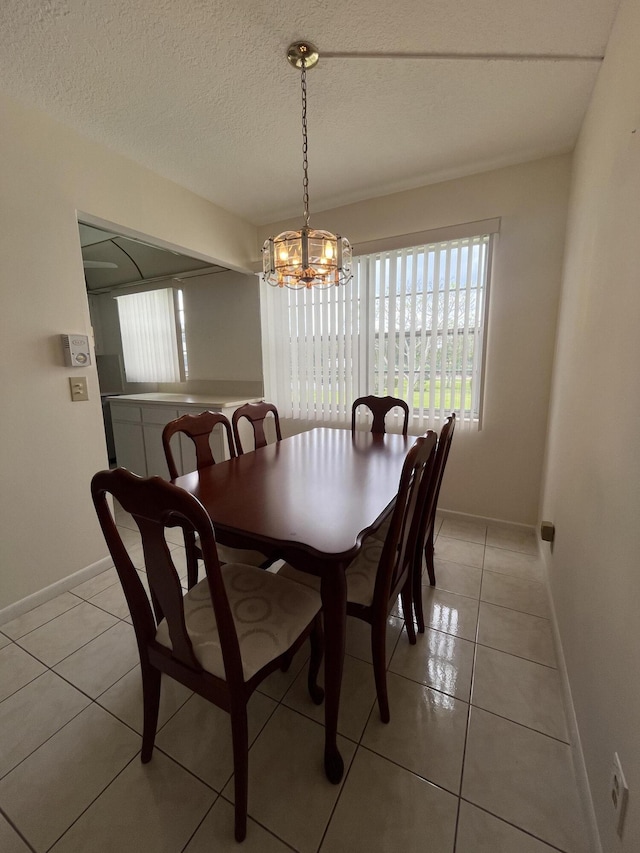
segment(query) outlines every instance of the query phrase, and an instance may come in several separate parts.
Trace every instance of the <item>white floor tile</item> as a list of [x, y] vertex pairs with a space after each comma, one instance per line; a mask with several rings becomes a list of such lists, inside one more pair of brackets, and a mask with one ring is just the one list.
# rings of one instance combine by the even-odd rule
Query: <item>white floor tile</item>
[[67, 829], [139, 751], [139, 738], [132, 731], [93, 703], [84, 710], [0, 781], [0, 800], [5, 811], [24, 836], [37, 851], [46, 851]]
[[485, 550], [484, 569], [490, 571], [514, 576], [527, 580], [542, 582], [545, 580], [542, 559], [538, 556], [486, 546]]
[[517, 526], [503, 525], [495, 523], [489, 523], [487, 530], [486, 545], [520, 552], [536, 556], [538, 553], [538, 542], [535, 530]]
[[5, 853], [31, 853], [30, 849], [19, 835], [6, 820], [1, 814], [0, 816], [0, 849]]
[[245, 853], [290, 853], [291, 849], [249, 817], [247, 823], [247, 835], [240, 848], [234, 837], [234, 805], [219, 797], [187, 847], [185, 853], [230, 853], [238, 853], [238, 849]]
[[478, 600], [444, 591], [437, 588], [423, 585], [422, 590], [423, 611], [425, 626], [475, 642], [478, 619]]
[[321, 848], [321, 853], [346, 853], [350, 851], [366, 851], [370, 853], [388, 853], [393, 850], [408, 853], [453, 853], [458, 798], [361, 747], [357, 753]]
[[[372, 665], [349, 655], [345, 655], [338, 721], [338, 732], [354, 741], [359, 741], [376, 700], [376, 690]], [[315, 705], [308, 693], [307, 684], [308, 667], [304, 666], [294, 683], [285, 695], [283, 701], [285, 705], [296, 710], [323, 725], [325, 718], [325, 705]], [[324, 685], [323, 670], [320, 670], [319, 683]]]
[[0, 649], [0, 702], [46, 671], [46, 667], [14, 643]]
[[[442, 590], [469, 597], [479, 599], [482, 576], [482, 570], [477, 568], [435, 558], [435, 567], [436, 587]], [[422, 578], [423, 585], [429, 585], [430, 581], [425, 567]]]
[[462, 800], [460, 808], [456, 847], [456, 853], [557, 853], [556, 848], [552, 848], [542, 842], [486, 812]]
[[443, 520], [441, 527], [438, 532], [438, 536], [468, 541], [484, 545], [486, 537], [487, 524], [471, 519], [448, 517]]
[[73, 594], [85, 600], [89, 599], [93, 596], [107, 588], [119, 583], [119, 578], [115, 566], [109, 569], [84, 582], [71, 590]]
[[470, 695], [474, 653], [474, 643], [455, 636], [427, 628], [424, 634], [416, 633], [416, 646], [409, 645], [404, 630], [402, 639], [397, 645], [396, 650], [389, 665], [389, 671], [423, 684], [467, 702]]
[[[98, 697], [97, 702], [141, 735], [143, 724], [143, 707], [141, 667], [137, 665], [112, 686]], [[157, 728], [158, 732], [180, 707], [193, 695], [191, 691], [169, 676], [163, 675]]]
[[550, 620], [502, 607], [480, 602], [477, 643], [549, 666], [557, 666]]
[[[372, 664], [371, 643], [371, 626], [367, 623], [354, 617], [347, 617], [346, 646], [346, 652], [351, 655]], [[403, 628], [403, 620], [390, 615], [387, 620], [386, 637], [386, 654], [388, 664], [394, 652]]]
[[102, 633], [117, 622], [116, 618], [86, 602], [81, 601], [78, 605], [19, 639], [17, 643], [48, 666], [53, 666]]
[[65, 592], [20, 616], [2, 625], [2, 633], [14, 640], [18, 639], [55, 618], [66, 611], [79, 605], [81, 601], [78, 597], [69, 592]]
[[[324, 728], [305, 717], [283, 706], [279, 706], [252, 747], [249, 754], [249, 815], [278, 837], [301, 853], [313, 853], [317, 850], [343, 785], [333, 785], [326, 779], [323, 763], [324, 741]], [[355, 751], [355, 744], [339, 736], [338, 745], [344, 761], [346, 775]], [[233, 779], [222, 792], [227, 799], [233, 799]]]
[[96, 698], [128, 672], [135, 667], [139, 660], [139, 655], [133, 628], [125, 623], [119, 622], [65, 659], [54, 668], [55, 671], [91, 697]]
[[478, 568], [483, 568], [484, 551], [485, 549], [483, 544], [475, 543], [453, 538], [449, 538], [439, 533], [434, 545], [434, 553], [437, 558], [443, 560], [462, 564]]
[[[156, 735], [156, 745], [187, 769], [219, 793], [233, 773], [233, 758], [230, 715], [195, 693]], [[254, 693], [248, 704], [249, 745], [253, 742], [275, 709], [277, 703], [262, 694]]]
[[1, 633], [0, 634], [0, 649], [1, 649], [9, 645], [10, 645], [11, 641], [10, 638]]
[[494, 604], [546, 618], [550, 618], [550, 610], [547, 593], [544, 584], [537, 582], [485, 570], [482, 579], [481, 600]]
[[588, 844], [584, 829], [584, 818], [581, 812], [569, 746], [554, 739], [476, 708], [472, 708], [465, 756], [462, 792], [463, 798], [567, 853], [588, 853]]
[[362, 738], [362, 745], [418, 775], [458, 795], [460, 786], [465, 736], [469, 706], [460, 700], [390, 673], [387, 678], [390, 712], [390, 723], [383, 724], [378, 715], [373, 713]]
[[47, 671], [0, 703], [0, 730], [2, 734], [0, 741], [0, 778], [4, 775], [44, 742], [90, 703], [89, 699], [54, 673]]
[[177, 853], [184, 848], [216, 798], [213, 791], [159, 751], [155, 751], [152, 760], [144, 766], [136, 757], [82, 815], [52, 849], [56, 853], [84, 853], [89, 850], [99, 853]]
[[560, 677], [557, 670], [540, 664], [478, 645], [475, 668], [472, 704], [568, 743], [568, 735]]

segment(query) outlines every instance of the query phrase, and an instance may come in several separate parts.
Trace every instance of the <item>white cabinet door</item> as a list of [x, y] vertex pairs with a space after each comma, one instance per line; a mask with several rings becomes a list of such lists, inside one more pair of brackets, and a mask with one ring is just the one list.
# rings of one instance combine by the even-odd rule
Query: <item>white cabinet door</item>
[[[162, 443], [162, 434], [165, 424], [177, 417], [177, 411], [174, 407], [156, 406], [142, 406], [142, 414], [144, 441], [147, 471], [147, 476], [160, 476], [169, 480], [169, 472]], [[179, 449], [172, 442], [172, 448], [176, 457], [176, 464], [180, 470], [181, 461]]]
[[[147, 471], [147, 476], [160, 476], [165, 479], [169, 479], [169, 472], [162, 444], [162, 436], [163, 426], [156, 424], [144, 424], [143, 429]], [[179, 466], [180, 459], [179, 454], [176, 461]]]
[[123, 467], [143, 477], [147, 476], [147, 471], [145, 457], [145, 448], [141, 423], [128, 422], [113, 420], [113, 430], [116, 455], [116, 463], [118, 467]]

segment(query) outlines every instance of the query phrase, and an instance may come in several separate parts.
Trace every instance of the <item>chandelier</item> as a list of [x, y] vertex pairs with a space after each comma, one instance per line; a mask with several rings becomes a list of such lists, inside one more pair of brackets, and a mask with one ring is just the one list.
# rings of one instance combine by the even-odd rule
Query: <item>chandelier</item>
[[302, 115], [303, 190], [304, 226], [298, 231], [286, 231], [266, 240], [262, 248], [264, 281], [273, 286], [295, 288], [327, 287], [333, 285], [346, 284], [351, 278], [352, 251], [348, 240], [329, 231], [313, 229], [309, 226], [307, 107], [306, 71], [317, 64], [319, 57], [318, 51], [311, 43], [298, 42], [288, 46], [287, 59], [292, 66], [301, 69]]

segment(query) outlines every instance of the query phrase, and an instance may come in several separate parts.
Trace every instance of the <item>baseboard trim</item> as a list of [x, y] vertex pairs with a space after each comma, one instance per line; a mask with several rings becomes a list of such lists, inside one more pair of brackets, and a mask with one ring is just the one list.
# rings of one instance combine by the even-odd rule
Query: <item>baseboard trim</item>
[[603, 853], [584, 756], [565, 658], [549, 579], [549, 565], [547, 553], [542, 553], [545, 575], [547, 594], [550, 608], [553, 637], [562, 687], [574, 769], [580, 798], [586, 820], [588, 837], [592, 853]]
[[456, 518], [471, 521], [475, 521], [486, 524], [491, 523], [515, 528], [523, 530], [536, 530], [536, 525], [531, 525], [494, 518], [467, 513], [438, 508], [437, 512], [444, 517], [449, 518]]
[[114, 565], [111, 557], [105, 557], [50, 585], [0, 610], [0, 627], [36, 607], [94, 577]]

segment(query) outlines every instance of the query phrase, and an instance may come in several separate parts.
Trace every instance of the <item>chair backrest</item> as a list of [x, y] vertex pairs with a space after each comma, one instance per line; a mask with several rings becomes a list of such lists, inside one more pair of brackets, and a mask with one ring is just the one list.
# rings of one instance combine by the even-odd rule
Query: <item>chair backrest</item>
[[447, 417], [441, 430], [437, 445], [434, 463], [433, 477], [431, 482], [421, 495], [421, 503], [422, 509], [419, 514], [420, 524], [416, 544], [417, 548], [421, 551], [428, 536], [432, 533], [440, 490], [446, 464], [456, 424], [456, 415], [453, 413]]
[[268, 444], [264, 429], [264, 423], [267, 416], [272, 415], [275, 423], [276, 441], [282, 440], [279, 417], [276, 406], [267, 402], [258, 403], [248, 403], [237, 408], [232, 415], [233, 432], [236, 444], [237, 451], [240, 456], [244, 453], [239, 433], [239, 421], [244, 418], [250, 422], [253, 428], [255, 444], [255, 450]]
[[419, 529], [417, 518], [419, 514], [420, 500], [434, 477], [437, 436], [434, 431], [429, 430], [425, 435], [417, 438], [406, 457], [401, 475], [398, 492], [381, 555], [377, 577], [374, 598], [384, 604], [392, 597], [397, 597], [400, 588], [404, 582], [411, 567]]
[[399, 408], [403, 411], [404, 415], [402, 434], [407, 436], [409, 413], [409, 409], [408, 405], [404, 400], [390, 396], [380, 397], [371, 395], [361, 397], [355, 400], [352, 406], [352, 432], [355, 432], [356, 426], [356, 411], [360, 405], [364, 405], [368, 407], [373, 415], [373, 420], [371, 430], [372, 433], [385, 433], [385, 419], [387, 414], [394, 408]]
[[236, 453], [232, 435], [231, 425], [226, 417], [222, 414], [207, 411], [197, 414], [186, 414], [166, 424], [162, 434], [162, 442], [171, 480], [177, 478], [180, 473], [177, 468], [170, 444], [172, 436], [180, 432], [192, 440], [195, 447], [197, 469], [201, 470], [215, 463], [210, 443], [210, 436], [215, 426], [221, 424], [226, 434], [230, 457], [235, 457]]
[[[241, 684], [243, 680], [239, 644], [218, 559], [212, 522], [199, 500], [189, 493], [158, 477], [144, 479], [124, 469], [98, 472], [92, 479], [91, 492], [99, 521], [126, 597], [142, 659], [150, 652], [170, 657], [174, 666], [186, 667], [192, 677], [204, 672], [196, 657], [186, 629], [182, 588], [170, 548], [165, 536], [165, 529], [177, 526], [195, 531], [199, 536], [208, 584], [218, 629], [227, 683]], [[133, 518], [141, 534], [145, 568], [151, 594], [150, 601], [120, 535], [107, 500], [107, 494], [112, 495]], [[157, 625], [166, 617], [172, 650], [155, 642]]]

